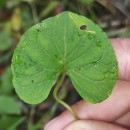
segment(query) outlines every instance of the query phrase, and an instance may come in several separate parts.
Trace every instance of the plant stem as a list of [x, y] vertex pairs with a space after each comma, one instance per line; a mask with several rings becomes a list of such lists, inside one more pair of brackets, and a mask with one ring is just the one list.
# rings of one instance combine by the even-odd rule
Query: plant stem
[[31, 109], [28, 121], [28, 130], [32, 130], [33, 120], [34, 115], [35, 111], [35, 106], [32, 106]]
[[33, 18], [36, 25], [39, 21], [39, 19], [37, 13], [36, 7], [34, 3], [33, 2], [29, 2], [30, 6], [31, 6]]
[[75, 120], [79, 120], [79, 118], [72, 108], [66, 103], [60, 99], [57, 95], [59, 89], [63, 82], [65, 78], [65, 72], [64, 72], [61, 77], [61, 78], [57, 83], [55, 89], [54, 87], [53, 95], [56, 101], [63, 105], [73, 116], [75, 119]]

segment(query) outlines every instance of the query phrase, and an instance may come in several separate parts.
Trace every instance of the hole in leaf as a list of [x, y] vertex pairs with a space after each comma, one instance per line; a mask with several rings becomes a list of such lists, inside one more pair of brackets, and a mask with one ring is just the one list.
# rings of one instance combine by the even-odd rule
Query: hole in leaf
[[80, 28], [82, 30], [86, 30], [87, 28], [87, 26], [85, 25], [81, 25]]

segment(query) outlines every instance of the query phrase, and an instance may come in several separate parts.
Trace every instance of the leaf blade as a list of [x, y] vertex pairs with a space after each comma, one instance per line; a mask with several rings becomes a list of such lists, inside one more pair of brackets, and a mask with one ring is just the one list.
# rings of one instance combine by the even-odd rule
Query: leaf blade
[[13, 82], [16, 91], [22, 100], [28, 103], [34, 104], [39, 103], [46, 99], [51, 89], [55, 83], [61, 73], [65, 70], [70, 77], [72, 83], [76, 89], [83, 99], [88, 100], [94, 103], [100, 102], [106, 99], [110, 94], [117, 78], [118, 72], [117, 61], [112, 47], [109, 40], [104, 32], [95, 24], [90, 20], [82, 16], [69, 12], [64, 12], [54, 17], [50, 18], [34, 26], [25, 33], [15, 51], [12, 62], [12, 67], [14, 78]]

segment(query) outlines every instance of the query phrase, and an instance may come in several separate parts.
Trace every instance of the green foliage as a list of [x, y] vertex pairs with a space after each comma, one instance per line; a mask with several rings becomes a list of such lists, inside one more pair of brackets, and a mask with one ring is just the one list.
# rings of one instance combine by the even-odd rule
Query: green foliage
[[12, 72], [10, 67], [8, 67], [4, 74], [3, 74], [1, 78], [1, 82], [0, 87], [1, 85], [0, 89], [0, 93], [2, 93], [6, 94], [10, 93], [13, 88], [12, 79]]
[[41, 12], [40, 17], [44, 17], [48, 15], [53, 9], [59, 5], [59, 2], [57, 1], [52, 1], [47, 5], [49, 6], [45, 6], [47, 7]]
[[23, 118], [19, 117], [14, 117], [4, 116], [0, 118], [0, 129], [3, 130], [16, 130], [16, 127], [19, 125], [25, 120], [23, 116]]
[[100, 102], [106, 99], [111, 93], [113, 87], [117, 78], [117, 61], [113, 50], [109, 40], [104, 32], [97, 25], [87, 18], [70, 12], [64, 12], [56, 16], [49, 18], [42, 22], [34, 26], [25, 33], [21, 39], [17, 47], [13, 56], [12, 64], [13, 76], [14, 76], [13, 81], [14, 86], [17, 93], [21, 99], [28, 103], [34, 104], [39, 103], [46, 99], [50, 91], [60, 75], [64, 73], [69, 76], [75, 88], [82, 98], [86, 100], [90, 101], [94, 103]]
[[21, 110], [18, 104], [15, 100], [15, 99], [9, 96], [7, 96], [1, 95], [0, 98], [0, 114], [20, 114], [21, 112]]
[[95, 0], [78, 0], [82, 3], [88, 5], [92, 5], [93, 4]]
[[7, 7], [10, 8], [14, 7], [15, 6], [19, 5], [22, 0], [7, 0], [6, 3]]
[[127, 31], [121, 34], [121, 37], [126, 38], [130, 37], [130, 30], [128, 31]]
[[33, 19], [31, 13], [30, 15], [30, 11], [28, 7], [26, 7], [26, 9], [25, 7], [23, 11], [22, 9], [22, 23], [24, 28], [22, 29], [26, 30], [32, 26], [33, 24]]
[[12, 42], [11, 38], [8, 32], [2, 31], [4, 32], [0, 32], [0, 51], [4, 51], [10, 48], [8, 47], [11, 47], [12, 43]]
[[[9, 60], [11, 57], [13, 53], [13, 50], [10, 51], [6, 52], [8, 53], [4, 53], [1, 57], [0, 55], [0, 64], [1, 64]], [[7, 82], [8, 82], [8, 81], [7, 80]]]
[[0, 0], [0, 7], [5, 7], [5, 1], [4, 0]]

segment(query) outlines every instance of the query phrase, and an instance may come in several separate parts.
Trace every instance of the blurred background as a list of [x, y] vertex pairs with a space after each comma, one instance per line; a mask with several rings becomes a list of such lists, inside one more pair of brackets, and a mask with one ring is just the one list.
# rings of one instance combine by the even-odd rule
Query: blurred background
[[[10, 65], [13, 52], [19, 41], [23, 33], [35, 24], [51, 16], [53, 16], [63, 11], [68, 10], [85, 16], [89, 18], [99, 25], [107, 34], [109, 38], [124, 37], [130, 37], [130, 0], [0, 0], [0, 130], [43, 130], [44, 124], [57, 115], [64, 111], [64, 107], [60, 106], [53, 98], [51, 93], [47, 100], [43, 103], [36, 105], [29, 105], [20, 100], [14, 90], [12, 82], [12, 74]], [[59, 96], [67, 102], [67, 103], [72, 104], [80, 100], [80, 98], [77, 93], [73, 88], [68, 79], [66, 79], [64, 85], [60, 91]]]

